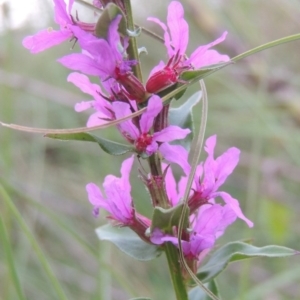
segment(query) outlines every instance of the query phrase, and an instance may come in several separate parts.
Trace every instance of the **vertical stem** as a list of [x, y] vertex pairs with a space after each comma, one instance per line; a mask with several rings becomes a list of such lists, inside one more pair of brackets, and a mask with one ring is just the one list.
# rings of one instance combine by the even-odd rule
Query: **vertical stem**
[[184, 282], [184, 277], [183, 279], [181, 267], [179, 261], [178, 249], [172, 244], [168, 241], [165, 246], [165, 253], [167, 258], [169, 269], [170, 274], [174, 289], [176, 297], [177, 300], [188, 300], [188, 296]]
[[[129, 41], [129, 45], [127, 50], [129, 55], [129, 59], [131, 60], [133, 59], [138, 61], [138, 65], [137, 63], [133, 68], [134, 75], [141, 81], [139, 82], [143, 82], [142, 74], [141, 69], [138, 52], [137, 42], [135, 37], [130, 37]], [[124, 3], [127, 16], [127, 26], [130, 31], [134, 32], [135, 28], [133, 18], [130, 0], [124, 0]]]

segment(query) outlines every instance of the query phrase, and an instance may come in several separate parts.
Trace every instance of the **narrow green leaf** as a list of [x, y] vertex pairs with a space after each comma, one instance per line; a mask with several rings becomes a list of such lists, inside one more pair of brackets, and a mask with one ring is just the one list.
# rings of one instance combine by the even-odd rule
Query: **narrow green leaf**
[[[211, 297], [202, 289], [198, 286], [196, 286], [196, 287], [189, 291], [189, 300], [211, 300]], [[214, 295], [218, 297], [219, 300], [221, 300], [221, 299], [217, 285], [215, 281], [216, 280], [211, 280], [211, 281], [205, 284], [205, 287], [209, 289]]]
[[197, 276], [202, 282], [207, 282], [214, 278], [225, 269], [230, 262], [238, 261], [255, 257], [284, 257], [299, 254], [299, 252], [295, 250], [288, 248], [280, 246], [273, 245], [262, 247], [257, 247], [241, 242], [233, 242], [225, 245], [213, 253], [208, 262], [198, 270]]
[[129, 152], [133, 152], [134, 148], [130, 146], [119, 143], [106, 139], [97, 136], [89, 133], [87, 133], [81, 132], [83, 133], [57, 134], [46, 134], [45, 137], [67, 141], [68, 140], [72, 140], [90, 142], [94, 142], [98, 144], [101, 148], [104, 151], [109, 154], [117, 156], [118, 155], [122, 155]]
[[172, 125], [176, 125], [180, 127], [181, 128], [189, 128], [192, 132], [184, 139], [176, 141], [176, 144], [179, 144], [183, 146], [189, 151], [194, 135], [193, 116], [192, 111], [193, 107], [200, 101], [202, 94], [201, 90], [190, 97], [184, 104], [177, 108], [171, 108], [169, 112], [169, 123]]
[[119, 25], [119, 31], [123, 36], [127, 36], [126, 20], [124, 15], [121, 9], [116, 5], [112, 3], [108, 3], [99, 18], [96, 24], [95, 30], [95, 34], [97, 37], [106, 39], [109, 28], [109, 24], [110, 25], [112, 20], [118, 15], [122, 15], [122, 18]]
[[14, 262], [13, 253], [4, 223], [3, 222], [1, 216], [0, 217], [0, 235], [1, 247], [4, 251], [6, 256], [8, 269], [11, 279], [11, 281], [15, 288], [19, 299], [21, 300], [25, 300], [26, 299], [23, 293], [19, 279], [15, 266]]
[[[151, 228], [151, 232], [155, 229], [153, 228], [158, 228], [166, 232], [171, 230], [173, 226], [178, 226], [181, 215], [184, 205], [183, 203], [180, 204], [174, 207], [167, 209], [165, 209], [161, 207], [155, 207], [153, 214]], [[186, 217], [184, 221], [184, 227], [185, 229], [188, 225], [188, 219], [189, 213], [185, 214]]]
[[99, 239], [109, 241], [118, 247], [121, 251], [134, 258], [138, 260], [146, 261], [151, 260], [157, 257], [161, 254], [161, 250], [156, 246], [147, 243], [140, 239], [140, 237], [130, 229], [126, 227], [118, 228], [120, 227], [114, 227], [109, 224], [96, 228], [96, 232]]
[[32, 248], [40, 262], [40, 263], [44, 270], [49, 280], [52, 285], [53, 289], [56, 293], [57, 297], [57, 299], [62, 300], [66, 300], [68, 299], [65, 294], [57, 278], [53, 272], [46, 258], [34, 237], [30, 231], [30, 230], [22, 218], [21, 214], [18, 211], [14, 204], [11, 200], [2, 186], [1, 184], [0, 187], [0, 194], [4, 200], [4, 201], [8, 206], [18, 222], [19, 222], [21, 228], [28, 239], [32, 246]]
[[187, 71], [183, 72], [180, 77], [181, 80], [185, 80], [188, 81], [193, 80], [193, 81], [202, 79], [209, 75], [210, 74], [223, 68], [233, 63], [230, 61], [228, 62], [211, 65], [209, 67], [205, 67], [197, 70]]

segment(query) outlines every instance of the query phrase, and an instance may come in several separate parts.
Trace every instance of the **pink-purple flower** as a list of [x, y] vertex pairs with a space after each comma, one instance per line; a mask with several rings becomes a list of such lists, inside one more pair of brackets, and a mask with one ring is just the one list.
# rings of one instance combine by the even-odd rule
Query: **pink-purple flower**
[[[186, 257], [192, 259], [196, 258], [205, 250], [212, 248], [217, 238], [223, 234], [226, 228], [238, 218], [244, 220], [249, 227], [254, 226], [252, 222], [244, 216], [237, 200], [227, 193], [218, 190], [235, 168], [239, 160], [239, 155], [240, 151], [234, 147], [230, 148], [214, 160], [214, 150], [216, 143], [216, 135], [210, 137], [206, 140], [205, 149], [208, 155], [207, 159], [197, 167], [196, 174], [188, 200], [188, 205], [190, 209], [190, 230], [186, 230], [183, 235], [181, 243], [183, 251]], [[165, 171], [165, 177], [166, 191], [171, 205], [175, 206], [182, 200], [187, 182], [187, 177], [182, 177], [177, 184], [170, 167], [166, 171], [166, 166], [164, 166]], [[162, 244], [169, 241], [178, 247], [178, 237], [175, 228], [173, 235], [163, 232], [160, 228], [155, 228], [152, 233], [151, 240], [154, 244]], [[178, 157], [187, 157], [187, 151], [181, 147]], [[190, 170], [190, 165], [185, 164], [184, 171], [188, 177]], [[218, 197], [222, 198], [226, 204], [221, 205], [215, 202]]]
[[[177, 126], [171, 125], [157, 132], [151, 133], [150, 130], [152, 128], [155, 117], [161, 112], [163, 105], [161, 98], [156, 95], [152, 95], [148, 101], [147, 109], [140, 118], [138, 126], [130, 119], [119, 124], [119, 129], [123, 135], [134, 145], [138, 153], [150, 156], [159, 149], [163, 157], [168, 156], [172, 153], [172, 149], [176, 149], [177, 145], [170, 145], [167, 147], [162, 147], [165, 143], [184, 138], [190, 133], [190, 129], [183, 129]], [[123, 118], [131, 113], [130, 107], [127, 103], [117, 102], [113, 102], [113, 106], [116, 119]]]
[[161, 61], [158, 65], [154, 67], [150, 73], [150, 76], [146, 84], [146, 90], [150, 93], [156, 93], [179, 81], [180, 74], [184, 71], [192, 69], [198, 69], [207, 66], [223, 62], [227, 62], [231, 59], [227, 55], [223, 55], [214, 50], [210, 49], [212, 47], [225, 40], [227, 32], [223, 33], [220, 38], [206, 45], [200, 46], [193, 51], [189, 58], [186, 57], [186, 53], [189, 37], [189, 28], [184, 16], [184, 11], [180, 2], [176, 1], [172, 1], [168, 6], [167, 25], [160, 21], [159, 19], [151, 17], [147, 19], [159, 25], [164, 30], [164, 43], [167, 49], [169, 60], [167, 64]]
[[51, 47], [59, 44], [68, 39], [76, 38], [80, 38], [88, 34], [86, 31], [90, 31], [90, 32], [94, 30], [94, 24], [89, 24], [76, 21], [72, 18], [71, 13], [72, 8], [74, 0], [69, 1], [68, 9], [66, 8], [66, 4], [64, 0], [53, 0], [55, 5], [54, 9], [55, 13], [55, 22], [60, 26], [60, 30], [54, 30], [50, 28], [43, 30], [32, 36], [26, 37], [23, 41], [23, 46], [31, 51], [31, 53], [37, 53], [45, 50]]
[[[208, 155], [208, 156], [204, 163], [200, 163], [197, 168], [189, 198], [188, 203], [191, 213], [195, 212], [198, 208], [207, 203], [214, 204], [216, 198], [220, 197], [235, 213], [237, 217], [245, 221], [249, 227], [253, 227], [253, 223], [245, 217], [240, 208], [239, 202], [228, 193], [223, 191], [219, 191], [219, 189], [233, 171], [238, 163], [239, 159], [240, 150], [234, 147], [230, 148], [214, 160], [214, 151], [216, 144], [217, 135], [213, 135], [206, 140], [206, 143], [204, 148]], [[168, 188], [176, 186], [171, 170], [168, 170], [166, 177], [166, 182], [167, 192], [171, 203], [175, 205], [179, 202], [183, 195], [187, 181], [187, 177], [190, 171], [190, 166], [183, 168], [187, 176], [181, 178], [178, 184], [178, 192], [176, 188]], [[183, 148], [181, 148], [178, 157], [187, 157], [187, 151]]]
[[[200, 208], [198, 212], [190, 217], [191, 221], [191, 228], [188, 233], [185, 233], [185, 240], [181, 241], [183, 252], [186, 258], [197, 259], [202, 251], [213, 247], [217, 238], [219, 238], [224, 232], [226, 228], [236, 220], [236, 215], [228, 204], [223, 206], [217, 204], [211, 205], [207, 204]], [[155, 229], [151, 236], [151, 241], [155, 244], [162, 244], [165, 242], [170, 242], [179, 247], [178, 237], [163, 233], [160, 229]]]
[[120, 14], [110, 23], [107, 39], [98, 39], [78, 38], [78, 41], [84, 53], [76, 53], [65, 56], [57, 60], [66, 67], [87, 74], [87, 75], [98, 76], [103, 80], [110, 78], [117, 78], [117, 71], [121, 74], [125, 74], [131, 70], [131, 65], [138, 63], [135, 61], [129, 61], [124, 58], [125, 51], [128, 45], [127, 39], [123, 39], [123, 50], [120, 51], [121, 42], [118, 30], [119, 23], [122, 17]]
[[[189, 28], [187, 23], [184, 17], [184, 11], [182, 6], [180, 2], [176, 1], [172, 1], [169, 5], [168, 9], [167, 22], [167, 26], [157, 18], [148, 18], [148, 20], [152, 21], [158, 24], [164, 31], [164, 39], [168, 54], [169, 58], [171, 58], [178, 54], [182, 58], [186, 53], [189, 37]], [[227, 33], [228, 32], [224, 32], [221, 37], [214, 41], [206, 45], [200, 46], [193, 51], [188, 60], [184, 59], [183, 65], [187, 65], [192, 64], [196, 69], [206, 66], [222, 62], [226, 62], [231, 59], [226, 55], [219, 54], [217, 51], [210, 49], [212, 47], [220, 43], [225, 40]]]
[[98, 216], [100, 208], [105, 209], [110, 215], [108, 217], [114, 220], [118, 223], [125, 226], [129, 226], [133, 222], [134, 216], [134, 212], [132, 199], [130, 194], [131, 190], [131, 186], [129, 181], [129, 177], [133, 162], [134, 158], [132, 155], [131, 157], [123, 161], [121, 169], [121, 178], [111, 175], [106, 176], [103, 185], [104, 190], [106, 196], [104, 196], [100, 189], [96, 184], [92, 183], [87, 184], [86, 188], [88, 195], [89, 201], [94, 207], [93, 212], [95, 216]]
[[103, 97], [103, 93], [99, 85], [90, 82], [89, 78], [86, 75], [74, 72], [69, 75], [67, 80], [77, 86], [81, 91], [90, 95], [94, 98], [90, 101], [83, 101], [75, 105], [75, 111], [79, 112], [92, 108], [96, 111], [88, 118], [87, 127], [90, 127], [104, 124], [114, 119], [114, 115], [112, 109], [113, 109], [111, 104], [108, 100]]

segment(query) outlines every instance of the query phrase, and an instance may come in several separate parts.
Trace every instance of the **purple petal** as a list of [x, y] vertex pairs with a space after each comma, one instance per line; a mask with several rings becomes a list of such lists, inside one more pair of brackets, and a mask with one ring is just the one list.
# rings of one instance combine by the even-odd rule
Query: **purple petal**
[[25, 48], [29, 49], [31, 53], [37, 53], [45, 50], [51, 47], [59, 44], [73, 36], [72, 32], [67, 30], [61, 31], [57, 31], [50, 29], [45, 29], [47, 30], [43, 30], [32, 36], [29, 36], [24, 39], [22, 43]]
[[148, 102], [147, 109], [142, 115], [140, 121], [140, 126], [142, 133], [148, 133], [151, 128], [153, 124], [154, 119], [159, 113], [162, 110], [163, 106], [162, 101], [160, 97], [156, 95], [152, 95], [149, 100]]
[[188, 62], [193, 64], [196, 68], [200, 68], [204, 66], [209, 66], [207, 65], [215, 64], [221, 62], [226, 62], [230, 60], [230, 58], [226, 55], [222, 55], [217, 52], [213, 50], [209, 50], [214, 52], [208, 53], [206, 54], [210, 48], [220, 43], [225, 40], [227, 33], [228, 32], [224, 32], [221, 37], [210, 43], [206, 45], [198, 47], [191, 55], [188, 61]]
[[[178, 197], [177, 188], [176, 182], [174, 177], [172, 171], [171, 167], [168, 167], [165, 177], [165, 182], [166, 190], [170, 203], [174, 206], [177, 204], [180, 198]], [[167, 166], [166, 164], [163, 164], [163, 169], [165, 170]]]
[[238, 200], [234, 199], [232, 196], [225, 192], [216, 192], [213, 197], [220, 196], [224, 200], [226, 204], [228, 204], [235, 213], [237, 217], [245, 221], [249, 227], [253, 227], [253, 222], [246, 218], [242, 212], [240, 208]]
[[110, 209], [109, 208], [109, 206], [105, 198], [103, 198], [102, 194], [98, 186], [93, 183], [90, 183], [86, 185], [86, 189], [90, 203], [94, 206], [93, 213], [96, 218], [99, 214], [99, 209], [102, 208], [106, 210]]
[[167, 50], [169, 57], [173, 56], [174, 51], [171, 45], [171, 40], [170, 35], [169, 35], [167, 26], [162, 22], [158, 19], [156, 18], [150, 17], [146, 20], [154, 22], [160, 26], [164, 31], [164, 43], [167, 49]]
[[[124, 133], [129, 136], [134, 140], [135, 140], [139, 137], [140, 133], [137, 127], [133, 124], [132, 120], [127, 120], [118, 124], [119, 129]], [[112, 104], [113, 110], [115, 114], [116, 119], [119, 119], [127, 116], [131, 114], [130, 106], [126, 103], [122, 102], [117, 101], [119, 102], [113, 102]]]
[[188, 175], [190, 171], [190, 166], [188, 162], [188, 154], [187, 150], [183, 147], [179, 145], [171, 145], [167, 143], [163, 143], [159, 148], [159, 150], [161, 153], [164, 159], [170, 162], [178, 164], [178, 165], [182, 168], [186, 175]]
[[63, 57], [57, 60], [61, 63], [61, 64], [70, 69], [80, 71], [89, 75], [98, 76], [104, 75], [103, 69], [99, 69], [98, 65], [96, 65], [94, 60], [90, 57], [86, 55], [77, 53], [75, 54], [71, 54]]
[[189, 37], [189, 28], [187, 23], [184, 18], [184, 11], [182, 6], [180, 2], [174, 1], [169, 4], [168, 11], [167, 22], [171, 35], [173, 48], [171, 53], [170, 49], [168, 49], [168, 51], [169, 57], [176, 54], [179, 50], [179, 54], [184, 55], [186, 51], [187, 46]]
[[81, 112], [93, 107], [93, 103], [96, 101], [92, 100], [94, 101], [83, 101], [79, 103], [76, 103], [74, 108], [76, 112]]
[[233, 171], [237, 165], [239, 160], [240, 150], [234, 147], [233, 147], [229, 149], [215, 160], [215, 168], [214, 172], [216, 180], [215, 185], [215, 190], [216, 190], [224, 183], [227, 178]]
[[107, 120], [108, 116], [102, 112], [98, 111], [90, 115], [90, 116], [87, 122], [87, 127], [92, 127], [108, 123], [109, 122], [111, 121]]
[[168, 142], [176, 140], [179, 140], [184, 138], [191, 132], [190, 129], [183, 129], [179, 127], [174, 125], [170, 125], [159, 132], [155, 132], [153, 135], [153, 139], [156, 141], [163, 142]]
[[73, 72], [67, 77], [67, 81], [70, 82], [71, 82], [75, 85], [83, 92], [93, 96], [98, 95], [102, 92], [99, 86], [96, 84], [91, 83], [89, 79], [86, 75], [75, 72]]
[[160, 245], [164, 243], [164, 240], [161, 238], [165, 237], [165, 235], [160, 229], [156, 228], [155, 228], [152, 233], [150, 239], [152, 243]]
[[[66, 9], [66, 4], [64, 0], [54, 0], [55, 8], [54, 6], [55, 18], [55, 22], [60, 25], [63, 26], [67, 25], [66, 24], [72, 24], [70, 16], [67, 14]], [[69, 12], [72, 7], [73, 1], [71, 2], [70, 0], [69, 7]]]
[[110, 24], [108, 33], [107, 38], [108, 42], [111, 47], [111, 51], [115, 61], [122, 61], [122, 55], [119, 51], [120, 37], [118, 30], [119, 24], [122, 18], [122, 16], [118, 14]]
[[133, 163], [134, 159], [134, 155], [133, 155], [127, 159], [123, 161], [121, 168], [121, 176], [123, 183], [124, 187], [123, 185], [124, 190], [126, 190], [130, 192], [131, 188], [131, 186], [129, 182], [129, 177]]

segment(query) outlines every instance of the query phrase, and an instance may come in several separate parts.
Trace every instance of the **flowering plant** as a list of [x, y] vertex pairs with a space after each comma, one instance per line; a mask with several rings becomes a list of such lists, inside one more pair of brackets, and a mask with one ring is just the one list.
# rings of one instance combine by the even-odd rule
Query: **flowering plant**
[[[66, 78], [93, 99], [75, 104], [76, 112], [93, 108], [93, 112], [87, 119], [87, 128], [64, 132], [52, 130], [45, 132], [47, 137], [58, 139], [97, 142], [103, 150], [112, 155], [130, 154], [122, 163], [120, 171], [121, 176], [107, 175], [102, 185], [88, 182], [85, 189], [95, 217], [103, 210], [107, 213], [108, 224], [97, 229], [98, 239], [111, 241], [124, 252], [137, 259], [150, 260], [164, 253], [167, 257], [176, 299], [218, 299], [219, 293], [216, 287], [215, 279], [226, 267], [229, 262], [258, 256], [286, 256], [296, 254], [294, 250], [277, 246], [259, 248], [243, 242], [233, 242], [214, 250], [217, 239], [223, 235], [228, 226], [240, 219], [247, 227], [253, 228], [253, 222], [243, 213], [238, 200], [228, 193], [220, 190], [239, 162], [240, 150], [233, 146], [216, 158], [214, 154], [217, 142], [217, 135], [206, 138], [204, 149], [207, 157], [200, 163], [199, 158], [204, 137], [207, 113], [207, 96], [203, 78], [238, 60], [221, 53], [212, 48], [225, 41], [227, 31], [211, 43], [197, 47], [190, 55], [186, 53], [189, 36], [189, 28], [184, 16], [182, 4], [177, 1], [171, 1], [168, 7], [167, 24], [154, 17], [147, 18], [162, 29], [167, 59], [153, 67], [146, 81], [142, 79], [141, 60], [136, 43], [140, 30], [133, 24], [130, 0], [94, 1], [94, 9], [102, 12], [97, 23], [85, 23], [80, 20], [78, 11], [74, 17], [73, 1], [54, 0], [55, 8], [55, 22], [60, 26], [59, 30], [45, 30], [24, 39], [23, 45], [34, 54], [71, 39], [79, 45], [80, 52], [66, 55], [57, 61], [73, 72]], [[139, 178], [149, 193], [149, 200], [153, 207], [152, 217], [148, 218], [137, 211], [134, 199], [131, 194], [130, 176], [135, 158], [140, 170]], [[86, 132], [114, 125], [124, 140], [122, 144]], [[192, 121], [192, 109], [201, 99], [203, 103], [203, 114], [199, 133], [196, 137]], [[183, 92], [191, 85], [200, 80], [201, 91], [186, 100]], [[186, 102], [178, 108], [172, 108], [172, 103], [181, 98]], [[88, 76], [94, 76], [98, 83], [92, 83]], [[134, 233], [135, 243], [127, 243]]]

